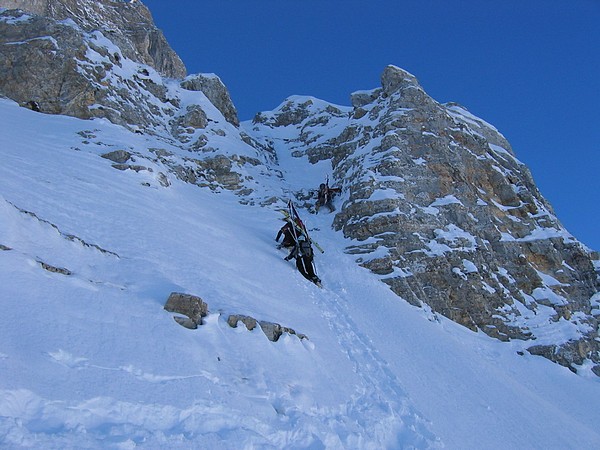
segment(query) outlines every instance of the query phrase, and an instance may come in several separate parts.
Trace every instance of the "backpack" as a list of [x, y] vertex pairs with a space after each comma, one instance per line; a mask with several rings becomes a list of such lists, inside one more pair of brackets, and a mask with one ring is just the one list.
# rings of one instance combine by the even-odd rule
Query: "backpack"
[[308, 257], [312, 257], [313, 255], [313, 251], [310, 242], [306, 241], [301, 241], [300, 244], [300, 251], [302, 255]]

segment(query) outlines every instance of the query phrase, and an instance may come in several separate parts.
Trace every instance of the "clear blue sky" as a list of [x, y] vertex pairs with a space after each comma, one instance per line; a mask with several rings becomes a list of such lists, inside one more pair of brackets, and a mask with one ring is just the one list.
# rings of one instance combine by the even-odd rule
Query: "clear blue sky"
[[354, 91], [379, 87], [379, 78], [386, 65], [394, 64], [414, 74], [428, 94], [440, 102], [455, 101], [498, 128], [510, 142], [518, 158], [529, 167], [540, 190], [553, 206], [559, 218], [572, 234], [591, 248], [600, 250], [600, 0], [214, 0], [210, 1], [192, 0], [144, 0], [171, 45], [184, 61], [189, 73], [216, 73], [229, 89], [241, 120], [251, 119], [257, 111], [273, 110], [289, 95], [310, 95], [341, 105], [349, 105], [349, 95]]

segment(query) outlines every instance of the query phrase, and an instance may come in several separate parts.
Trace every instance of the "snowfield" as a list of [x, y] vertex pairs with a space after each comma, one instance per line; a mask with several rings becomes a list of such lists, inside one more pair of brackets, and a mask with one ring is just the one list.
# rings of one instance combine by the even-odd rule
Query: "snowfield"
[[[355, 264], [354, 257], [342, 252], [349, 242], [331, 229], [332, 215], [298, 211], [325, 252], [315, 259], [323, 290], [306, 281], [276, 247], [275, 236], [282, 223], [276, 207], [243, 206], [233, 192], [215, 192], [179, 181], [147, 150], [171, 145], [154, 137], [133, 133], [102, 120], [88, 121], [36, 113], [0, 99], [0, 302], [0, 448], [73, 449], [165, 449], [428, 449], [600, 449], [600, 378], [577, 375], [543, 358], [527, 354], [524, 342], [501, 343], [403, 301], [373, 274]], [[282, 185], [315, 189], [330, 169], [322, 165], [312, 166], [305, 160], [278, 154], [284, 181], [265, 177], [263, 189], [279, 196]], [[199, 295], [210, 307], [204, 324], [195, 331], [181, 327], [163, 307], [171, 291]], [[292, 328], [309, 339], [287, 334], [271, 343], [260, 329], [232, 328], [226, 322], [228, 314], [243, 314]], [[101, 154], [120, 149], [129, 151], [146, 170], [117, 170]], [[160, 184], [160, 172], [167, 174], [171, 186]]]

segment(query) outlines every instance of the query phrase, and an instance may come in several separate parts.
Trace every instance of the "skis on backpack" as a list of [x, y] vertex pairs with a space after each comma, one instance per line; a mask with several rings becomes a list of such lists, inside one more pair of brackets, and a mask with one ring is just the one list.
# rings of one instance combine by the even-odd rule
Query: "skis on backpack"
[[300, 218], [293, 204], [290, 199], [288, 202], [288, 208], [279, 210], [284, 216], [284, 220], [288, 221], [291, 224], [295, 239], [297, 240], [298, 233], [304, 235], [308, 241], [312, 243], [322, 254], [324, 251], [320, 245], [314, 240], [310, 237], [306, 228], [306, 227]]

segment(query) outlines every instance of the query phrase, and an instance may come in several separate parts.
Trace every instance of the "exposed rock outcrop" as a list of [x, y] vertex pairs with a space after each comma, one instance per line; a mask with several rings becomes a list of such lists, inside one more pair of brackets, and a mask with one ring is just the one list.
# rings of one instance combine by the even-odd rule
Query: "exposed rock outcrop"
[[116, 150], [111, 152], [101, 155], [103, 158], [108, 159], [116, 163], [123, 164], [130, 160], [130, 159], [132, 155], [128, 152], [124, 150]]
[[61, 274], [67, 276], [73, 275], [72, 274], [72, 273], [69, 269], [61, 267], [54, 266], [46, 263], [42, 261], [38, 261], [38, 262], [43, 269], [50, 272], [55, 273]]
[[[202, 323], [202, 319], [209, 314], [208, 305], [199, 297], [188, 294], [173, 292], [170, 295], [164, 307], [165, 310], [185, 315], [187, 317], [174, 316], [174, 320], [185, 328], [192, 329], [197, 329]], [[276, 343], [284, 333], [297, 336], [300, 339], [308, 339], [306, 335], [297, 333], [292, 329], [273, 322], [263, 321], [259, 321], [252, 317], [246, 315], [232, 314], [227, 316], [226, 320], [229, 326], [233, 328], [237, 328], [239, 322], [243, 323], [248, 331], [252, 331], [258, 325], [269, 340]]]
[[265, 321], [258, 321], [252, 317], [243, 315], [235, 315], [228, 315], [227, 322], [231, 327], [236, 328], [239, 322], [242, 322], [249, 331], [251, 331], [256, 328], [257, 324], [259, 325], [264, 333], [270, 341], [277, 342], [284, 332], [296, 336], [300, 339], [308, 339], [306, 335], [296, 333], [296, 331], [290, 328], [279, 325], [281, 324]]
[[[53, 114], [63, 114], [85, 119], [101, 117], [134, 130], [154, 133], [166, 131], [185, 144], [193, 140], [193, 130], [206, 128], [211, 114], [205, 110], [214, 106], [228, 122], [237, 127], [239, 123], [236, 110], [225, 86], [216, 75], [199, 74], [187, 77], [183, 63], [168, 45], [162, 33], [156, 28], [146, 7], [139, 2], [132, 3], [111, 1], [37, 0], [20, 1], [0, 0], [0, 7], [19, 7], [19, 11], [9, 9], [0, 14], [0, 93], [35, 111]], [[200, 91], [196, 103], [189, 104], [189, 92], [182, 100], [180, 91]], [[186, 132], [190, 127], [192, 136]]]
[[23, 105], [44, 113], [68, 115], [84, 119], [103, 117], [114, 123], [134, 129], [161, 129], [163, 122], [161, 115], [166, 112], [157, 109], [156, 105], [162, 103], [167, 108], [175, 109], [167, 97], [167, 89], [158, 75], [150, 72], [145, 64], [122, 66], [127, 60], [121, 50], [98, 31], [85, 32], [72, 21], [60, 21], [50, 18], [10, 10], [0, 14], [0, 47], [3, 57], [0, 61], [0, 93]]
[[215, 107], [222, 113], [226, 120], [235, 126], [239, 126], [239, 121], [236, 109], [231, 99], [227, 89], [220, 79], [220, 78], [213, 74], [196, 74], [189, 76], [181, 82], [181, 86], [186, 90], [203, 92]]

